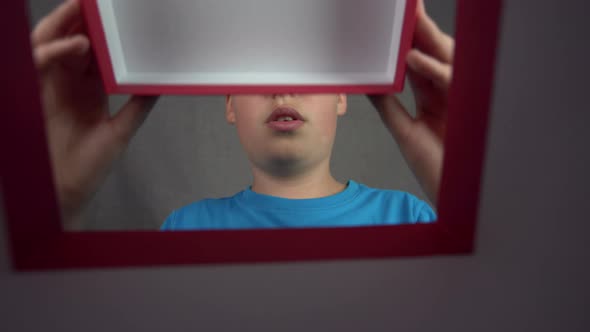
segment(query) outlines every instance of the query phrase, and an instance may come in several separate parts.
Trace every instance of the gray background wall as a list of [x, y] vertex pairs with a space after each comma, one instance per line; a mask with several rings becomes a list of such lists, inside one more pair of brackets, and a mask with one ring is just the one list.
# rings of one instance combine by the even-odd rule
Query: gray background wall
[[[251, 184], [250, 166], [238, 140], [236, 129], [226, 123], [224, 117], [224, 96], [193, 96], [189, 97], [167, 96], [162, 98], [130, 145], [123, 159], [115, 165], [112, 174], [90, 203], [83, 216], [86, 229], [157, 229], [172, 210], [203, 198], [230, 196]], [[404, 190], [426, 200], [425, 196], [399, 152], [396, 143], [382, 124], [378, 115], [364, 95], [350, 95], [348, 114], [340, 119], [333, 155], [332, 166], [334, 177], [343, 182], [352, 179], [372, 187]], [[455, 0], [429, 1], [429, 11], [445, 31], [452, 33], [454, 26]], [[51, 11], [60, 1], [53, 0], [29, 0], [32, 24]], [[410, 109], [414, 109], [412, 93], [409, 88], [401, 97]], [[114, 111], [126, 100], [122, 97], [114, 97], [111, 103]]]
[[562, 5], [546, 0], [506, 1], [490, 138], [478, 222], [476, 254], [472, 256], [335, 262], [158, 268], [17, 274], [10, 271], [8, 254], [4, 245], [0, 245], [0, 331], [182, 331], [193, 330], [216, 331], [468, 331], [555, 331], [582, 332], [590, 330], [590, 281], [587, 201], [590, 196], [590, 158], [588, 151], [590, 115], [587, 104], [587, 79], [589, 72], [590, 47], [580, 39], [586, 33], [588, 5], [585, 1], [572, 1]]

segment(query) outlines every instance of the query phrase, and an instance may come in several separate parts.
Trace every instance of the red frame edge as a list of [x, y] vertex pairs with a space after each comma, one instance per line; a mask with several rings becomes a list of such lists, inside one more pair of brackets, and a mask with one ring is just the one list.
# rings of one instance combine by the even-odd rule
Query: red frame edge
[[94, 53], [97, 58], [105, 89], [109, 94], [168, 95], [195, 95], [244, 94], [287, 93], [316, 93], [320, 91], [324, 93], [376, 94], [400, 92], [404, 89], [406, 65], [405, 59], [412, 46], [412, 39], [416, 18], [417, 0], [406, 0], [406, 6], [400, 44], [400, 49], [396, 66], [396, 76], [393, 84], [357, 85], [346, 86], [330, 85], [254, 85], [250, 86], [236, 85], [153, 85], [131, 84], [117, 84], [113, 67], [109, 54], [105, 35], [100, 18], [97, 0], [80, 0], [84, 15], [89, 36], [92, 42]]
[[103, 26], [100, 20], [99, 11], [97, 3], [97, 0], [79, 0], [86, 26], [87, 31], [98, 65], [106, 93], [111, 94], [119, 93], [119, 88], [114, 75], [114, 69], [110, 57], [108, 53], [106, 37], [103, 30], [99, 27]]
[[417, 18], [417, 4], [418, 0], [407, 0], [400, 43], [400, 50], [398, 55], [398, 59], [396, 71], [396, 76], [393, 87], [389, 93], [394, 92], [401, 92], [404, 88], [406, 77], [406, 59], [407, 55], [411, 49]]
[[8, 237], [15, 270], [21, 271], [47, 269], [120, 267], [209, 263], [234, 263], [401, 257], [459, 254], [470, 254], [473, 248], [489, 110], [493, 84], [496, 51], [502, 0], [480, 2], [458, 0], [455, 70], [450, 96], [449, 128], [447, 133], [443, 176], [439, 201], [439, 219], [435, 224], [352, 228], [228, 231], [184, 232], [63, 232], [52, 179], [36, 73], [32, 61], [26, 1], [10, 1], [0, 14], [7, 27], [1, 30], [12, 47], [3, 52], [3, 64], [7, 79], [0, 83], [8, 104], [2, 111], [5, 116], [1, 123], [2, 169], [2, 187]]

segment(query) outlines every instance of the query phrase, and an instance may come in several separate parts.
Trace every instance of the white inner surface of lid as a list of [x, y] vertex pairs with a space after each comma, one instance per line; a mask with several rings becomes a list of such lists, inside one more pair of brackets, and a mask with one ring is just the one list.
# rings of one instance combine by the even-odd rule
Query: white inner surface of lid
[[406, 0], [159, 0], [97, 0], [116, 80], [120, 84], [273, 85], [317, 85], [391, 84], [394, 80]]

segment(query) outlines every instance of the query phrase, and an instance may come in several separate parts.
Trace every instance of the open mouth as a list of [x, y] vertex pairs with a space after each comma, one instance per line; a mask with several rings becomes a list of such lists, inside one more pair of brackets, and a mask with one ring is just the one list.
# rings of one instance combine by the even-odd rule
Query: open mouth
[[270, 122], [279, 122], [294, 121], [298, 120], [300, 121], [304, 121], [303, 117], [294, 109], [289, 107], [280, 107], [275, 109], [267, 119], [267, 123]]
[[277, 121], [282, 122], [287, 121], [292, 121], [295, 119], [289, 116], [284, 116], [282, 117], [281, 117], [276, 120], [273, 121]]
[[271, 128], [275, 130], [284, 132], [288, 131], [292, 131], [297, 129], [302, 126], [305, 120], [303, 118], [295, 109], [288, 107], [277, 107], [271, 114], [267, 119], [266, 124]]

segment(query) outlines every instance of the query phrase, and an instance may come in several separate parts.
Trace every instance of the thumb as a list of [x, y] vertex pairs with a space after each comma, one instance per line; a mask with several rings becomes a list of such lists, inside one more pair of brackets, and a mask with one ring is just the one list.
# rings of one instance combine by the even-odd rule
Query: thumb
[[73, 56], [81, 56], [86, 55], [89, 49], [90, 45], [89, 41], [85, 35], [77, 35], [72, 37], [61, 39], [45, 44], [36, 47], [34, 51], [34, 59], [38, 70], [44, 71], [56, 63]]
[[369, 96], [369, 98], [376, 109], [377, 109], [382, 121], [394, 138], [398, 143], [404, 141], [408, 136], [410, 134], [414, 119], [412, 117], [404, 106], [395, 95], [381, 95], [379, 96]]
[[136, 96], [131, 97], [127, 102], [110, 121], [111, 129], [114, 136], [117, 140], [125, 144], [130, 140], [145, 120], [158, 99], [158, 96]]

